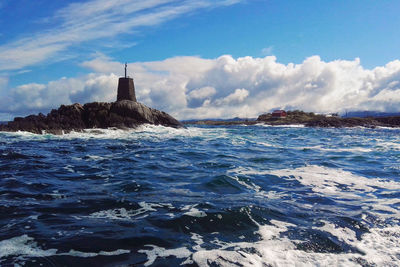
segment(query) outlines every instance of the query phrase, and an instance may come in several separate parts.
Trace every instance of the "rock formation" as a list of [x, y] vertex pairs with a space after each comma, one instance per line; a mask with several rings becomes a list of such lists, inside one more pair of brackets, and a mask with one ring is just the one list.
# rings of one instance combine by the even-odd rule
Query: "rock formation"
[[133, 79], [127, 76], [127, 64], [125, 64], [125, 77], [119, 78], [117, 97], [117, 102], [110, 103], [100, 102], [87, 103], [83, 106], [78, 103], [71, 105], [61, 105], [58, 109], [54, 109], [46, 116], [41, 113], [38, 115], [30, 115], [24, 118], [18, 117], [12, 121], [0, 126], [0, 131], [26, 131], [39, 134], [45, 133], [59, 134], [91, 128], [106, 128], [113, 127], [123, 129], [134, 128], [142, 124], [149, 124], [160, 125], [178, 128], [183, 127], [181, 123], [165, 112], [150, 108], [136, 101], [135, 89]]
[[287, 118], [281, 119], [272, 118], [271, 114], [264, 114], [259, 116], [257, 120], [258, 122], [262, 122], [267, 124], [276, 125], [299, 124], [303, 124], [309, 127], [333, 127], [337, 128], [348, 127], [361, 127], [374, 128], [378, 126], [389, 127], [400, 127], [400, 117], [382, 117], [374, 118], [370, 117], [364, 118], [342, 118], [333, 116], [329, 117], [322, 115], [300, 111], [287, 111]]
[[183, 123], [188, 124], [229, 126], [227, 125], [253, 125], [263, 123], [267, 125], [273, 125], [277, 126], [282, 125], [300, 124], [309, 127], [332, 127], [336, 128], [351, 127], [365, 127], [369, 128], [382, 127], [400, 127], [400, 116], [383, 117], [351, 118], [341, 118], [337, 116], [328, 116], [300, 111], [296, 110], [297, 111], [287, 111], [287, 116], [284, 118], [279, 118], [273, 117], [271, 113], [263, 114], [258, 117], [257, 120], [240, 119], [220, 120], [209, 120], [187, 121]]
[[24, 118], [18, 117], [12, 121], [0, 126], [0, 131], [26, 131], [39, 134], [46, 133], [59, 134], [91, 128], [108, 128], [113, 127], [123, 129], [134, 128], [142, 124], [149, 124], [160, 125], [178, 128], [183, 127], [181, 123], [165, 112], [150, 108], [138, 102], [127, 100], [123, 100], [111, 103], [99, 102], [88, 103], [83, 105], [77, 103], [72, 105], [62, 105], [59, 109], [54, 109], [46, 116], [41, 113], [38, 115], [30, 115]]

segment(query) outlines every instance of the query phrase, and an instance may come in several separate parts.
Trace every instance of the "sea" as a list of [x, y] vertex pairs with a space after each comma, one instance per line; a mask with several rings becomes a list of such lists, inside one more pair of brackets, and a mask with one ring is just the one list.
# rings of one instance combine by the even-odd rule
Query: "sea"
[[242, 126], [208, 126], [188, 125], [183, 129], [146, 125], [133, 130], [93, 129], [56, 136], [49, 134], [38, 135], [26, 132], [0, 133], [0, 266], [343, 266], [400, 266], [400, 129], [380, 128], [309, 128], [298, 125], [273, 127], [264, 125]]

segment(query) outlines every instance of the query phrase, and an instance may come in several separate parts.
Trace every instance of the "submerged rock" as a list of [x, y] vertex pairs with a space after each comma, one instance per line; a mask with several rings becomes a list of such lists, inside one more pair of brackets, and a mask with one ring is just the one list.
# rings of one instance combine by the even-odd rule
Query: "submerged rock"
[[134, 128], [142, 124], [150, 124], [159, 125], [177, 128], [183, 127], [181, 123], [165, 112], [150, 108], [138, 102], [126, 100], [111, 103], [99, 102], [87, 103], [83, 106], [78, 103], [71, 105], [61, 105], [58, 109], [54, 109], [46, 116], [41, 113], [37, 115], [30, 115], [23, 118], [17, 117], [12, 121], [0, 126], [0, 131], [26, 131], [39, 134], [45, 133], [59, 134], [91, 128], [105, 128], [114, 127], [122, 129], [130, 128]]

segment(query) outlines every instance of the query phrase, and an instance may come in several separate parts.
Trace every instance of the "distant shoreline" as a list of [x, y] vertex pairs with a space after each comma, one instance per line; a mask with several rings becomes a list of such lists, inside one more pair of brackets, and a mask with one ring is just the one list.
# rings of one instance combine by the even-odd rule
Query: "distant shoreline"
[[335, 116], [317, 115], [313, 113], [308, 113], [301, 111], [288, 111], [287, 117], [283, 118], [276, 118], [269, 114], [260, 115], [256, 120], [237, 119], [239, 120], [194, 120], [181, 122], [186, 125], [188, 124], [201, 125], [227, 126], [232, 125], [251, 125], [262, 124], [274, 126], [297, 125], [303, 125], [306, 127], [331, 127], [336, 128], [359, 127], [374, 128], [379, 127], [400, 128], [400, 116], [378, 117], [373, 117], [361, 118], [357, 117], [345, 118]]

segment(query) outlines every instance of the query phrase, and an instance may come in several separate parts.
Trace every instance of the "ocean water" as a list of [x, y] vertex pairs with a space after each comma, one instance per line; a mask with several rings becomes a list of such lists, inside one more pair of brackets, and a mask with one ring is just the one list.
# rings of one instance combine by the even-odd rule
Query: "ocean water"
[[23, 133], [0, 133], [0, 266], [253, 266], [400, 266], [400, 129], [330, 129], [295, 127], [271, 127], [258, 125], [221, 127], [189, 126], [186, 130], [147, 125], [132, 131], [108, 130], [91, 130], [84, 133], [73, 133], [60, 136]]

